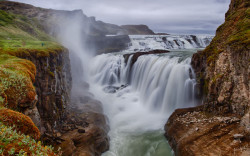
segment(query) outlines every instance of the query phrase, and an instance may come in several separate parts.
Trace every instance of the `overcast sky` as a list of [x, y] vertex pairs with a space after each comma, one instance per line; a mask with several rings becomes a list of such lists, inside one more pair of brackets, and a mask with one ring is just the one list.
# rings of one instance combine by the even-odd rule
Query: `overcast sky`
[[45, 8], [50, 8], [54, 9], [67, 10], [82, 9], [84, 13], [88, 16], [95, 16], [97, 20], [101, 20], [105, 22], [119, 25], [128, 24], [145, 24], [147, 25], [156, 32], [162, 32], [180, 34], [214, 34], [216, 29], [219, 25], [223, 23], [225, 14], [229, 7], [230, 0], [15, 0], [15, 1], [27, 3], [37, 6]]

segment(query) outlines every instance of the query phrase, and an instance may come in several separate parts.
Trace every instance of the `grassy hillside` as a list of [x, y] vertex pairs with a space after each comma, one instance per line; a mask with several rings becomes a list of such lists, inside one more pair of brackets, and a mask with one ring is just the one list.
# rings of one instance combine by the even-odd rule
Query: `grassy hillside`
[[37, 55], [45, 55], [49, 53], [47, 52], [51, 52], [55, 49], [59, 49], [63, 48], [61, 45], [56, 42], [54, 38], [53, 38], [44, 32], [43, 28], [36, 19], [28, 18], [24, 16], [5, 12], [6, 11], [0, 10], [0, 53], [8, 53], [14, 55], [27, 50], [30, 52], [36, 51]]
[[36, 142], [40, 137], [40, 132], [29, 117], [23, 114], [18, 112], [20, 108], [19, 106], [28, 107], [33, 104], [36, 98], [36, 91], [33, 85], [35, 81], [36, 71], [35, 65], [31, 61], [21, 58], [26, 58], [30, 56], [38, 58], [49, 55], [63, 49], [61, 45], [56, 42], [54, 38], [45, 33], [43, 28], [36, 19], [10, 13], [0, 10], [0, 155], [56, 155], [50, 147], [43, 146], [40, 141]]

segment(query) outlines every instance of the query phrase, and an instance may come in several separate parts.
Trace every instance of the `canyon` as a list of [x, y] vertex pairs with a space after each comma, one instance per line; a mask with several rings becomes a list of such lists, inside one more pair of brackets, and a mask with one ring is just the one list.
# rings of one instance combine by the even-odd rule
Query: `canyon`
[[[12, 126], [18, 133], [29, 136], [33, 139], [35, 149], [43, 149], [43, 154], [54, 155], [81, 155], [85, 156], [134, 155], [249, 155], [250, 130], [249, 117], [249, 2], [245, 0], [232, 0], [225, 19], [225, 23], [218, 28], [215, 35], [179, 35], [160, 33], [155, 33], [145, 25], [124, 25], [120, 26], [103, 22], [87, 16], [80, 10], [67, 11], [38, 8], [31, 5], [16, 2], [4, 1], [0, 2], [0, 98], [0, 125], [2, 130], [7, 130], [3, 126]], [[20, 142], [11, 142], [7, 145], [0, 141], [0, 145], [4, 145], [5, 149], [1, 154], [8, 155], [12, 148], [20, 149]], [[31, 149], [23, 147], [25, 154], [33, 153]], [[45, 145], [51, 145], [56, 149], [52, 150]], [[19, 152], [14, 150], [15, 155]]]

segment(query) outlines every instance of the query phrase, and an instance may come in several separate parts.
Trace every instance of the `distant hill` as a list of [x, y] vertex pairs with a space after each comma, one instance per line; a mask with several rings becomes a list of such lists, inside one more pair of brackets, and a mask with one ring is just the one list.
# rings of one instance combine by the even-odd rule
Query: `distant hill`
[[129, 35], [155, 35], [155, 33], [146, 25], [122, 25], [121, 27], [125, 29]]

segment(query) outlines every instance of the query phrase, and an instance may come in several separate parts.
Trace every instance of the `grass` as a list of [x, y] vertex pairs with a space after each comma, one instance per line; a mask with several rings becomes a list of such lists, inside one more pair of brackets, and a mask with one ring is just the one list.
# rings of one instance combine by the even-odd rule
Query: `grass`
[[[246, 51], [250, 49], [250, 19], [250, 10], [248, 7], [244, 7], [243, 3], [250, 3], [248, 2], [241, 2], [241, 7], [236, 10], [238, 11], [232, 11], [227, 13], [226, 19], [224, 24], [217, 28], [216, 35], [210, 45], [205, 49], [203, 55], [204, 53], [207, 57], [207, 64], [213, 67], [220, 53], [224, 51], [228, 48], [226, 47], [228, 46], [234, 49], [237, 49], [237, 52], [244, 51]], [[250, 4], [245, 4], [248, 5]]]
[[60, 44], [56, 42], [56, 40], [45, 32], [43, 27], [36, 19], [28, 18], [24, 16], [11, 14], [6, 12], [0, 9], [0, 53], [8, 53], [8, 54], [20, 56], [20, 53], [32, 53], [32, 55], [36, 55], [40, 57], [44, 56], [48, 56], [51, 52], [54, 52], [58, 50], [62, 50], [63, 48]]
[[[28, 58], [31, 56], [36, 58], [47, 57], [63, 51], [64, 49], [60, 44], [56, 42], [54, 38], [49, 35], [45, 32], [43, 27], [37, 20], [23, 16], [10, 13], [0, 10], [0, 155], [46, 155], [51, 156], [58, 155], [53, 152], [53, 147], [42, 146], [40, 141], [36, 142], [40, 137], [40, 133], [38, 129], [29, 117], [16, 111], [21, 111], [18, 109], [25, 107], [25, 108], [33, 106], [36, 96], [36, 92], [33, 83], [35, 82], [36, 68], [34, 64], [30, 61], [22, 58]], [[51, 73], [52, 77], [53, 73]]]

